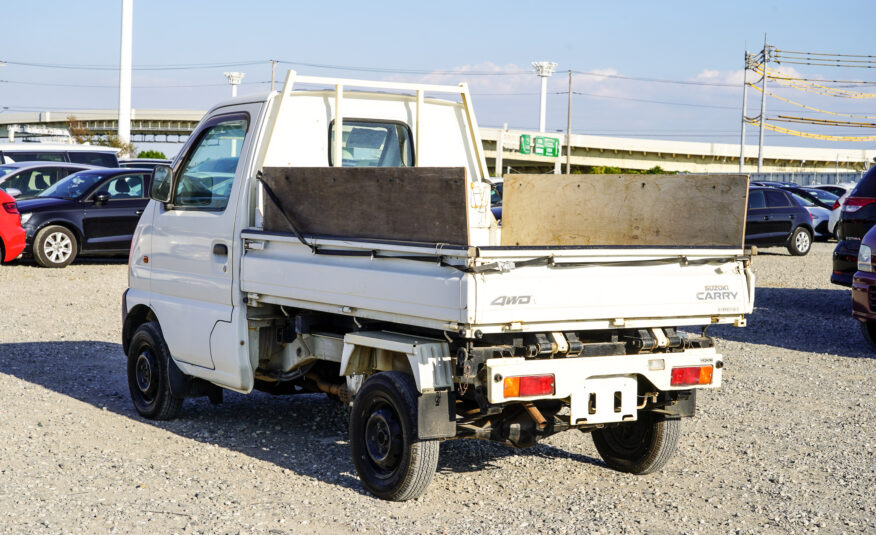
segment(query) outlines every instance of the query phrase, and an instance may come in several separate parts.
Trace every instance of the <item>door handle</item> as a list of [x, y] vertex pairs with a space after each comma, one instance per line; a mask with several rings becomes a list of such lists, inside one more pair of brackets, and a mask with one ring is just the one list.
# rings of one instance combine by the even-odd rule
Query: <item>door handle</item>
[[135, 215], [142, 215], [143, 211], [142, 209], [135, 211]]
[[792, 219], [795, 217], [792, 215], [788, 215], [789, 220], [790, 219]]
[[763, 216], [763, 220], [768, 220], [771, 218], [768, 216]]
[[220, 243], [216, 243], [213, 247], [213, 254], [220, 256], [227, 256], [228, 252], [227, 244]]

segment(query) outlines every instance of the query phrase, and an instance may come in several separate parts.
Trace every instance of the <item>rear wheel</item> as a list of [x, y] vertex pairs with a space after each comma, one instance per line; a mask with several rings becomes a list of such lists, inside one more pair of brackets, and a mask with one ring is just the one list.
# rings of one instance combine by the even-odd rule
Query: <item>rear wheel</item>
[[681, 420], [677, 418], [667, 418], [662, 415], [646, 412], [640, 414], [638, 421], [625, 423], [615, 426], [592, 431], [592, 439], [601, 456], [608, 466], [616, 470], [636, 474], [647, 474], [661, 469], [669, 461], [677, 446], [681, 431]]
[[787, 248], [792, 255], [801, 256], [808, 254], [811, 247], [812, 239], [812, 233], [803, 227], [797, 227], [792, 234], [788, 241]]
[[77, 240], [72, 231], [65, 227], [57, 225], [51, 225], [39, 231], [34, 239], [33, 248], [33, 254], [36, 261], [41, 267], [56, 268], [63, 268], [70, 264], [77, 255]]
[[363, 485], [376, 496], [387, 500], [402, 501], [417, 498], [426, 490], [436, 470], [439, 448], [438, 440], [422, 440], [417, 438], [417, 401], [418, 393], [413, 378], [401, 372], [380, 372], [367, 379], [354, 399], [350, 420], [350, 442], [352, 459]]
[[168, 370], [170, 359], [170, 354], [157, 322], [149, 322], [140, 326], [132, 337], [128, 352], [127, 369], [129, 388], [134, 405], [139, 414], [148, 419], [161, 420], [169, 420], [177, 417], [181, 409], [183, 400], [171, 394]]

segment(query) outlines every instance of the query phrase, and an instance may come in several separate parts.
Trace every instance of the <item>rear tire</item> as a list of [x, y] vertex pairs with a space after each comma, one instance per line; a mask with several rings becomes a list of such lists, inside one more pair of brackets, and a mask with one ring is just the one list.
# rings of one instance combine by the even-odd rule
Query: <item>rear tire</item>
[[425, 492], [436, 470], [439, 450], [438, 440], [422, 440], [417, 437], [418, 392], [412, 377], [400, 372], [391, 371], [378, 373], [367, 379], [355, 397], [350, 418], [350, 442], [352, 459], [363, 485], [377, 497], [388, 500], [401, 501], [417, 498]]
[[171, 357], [157, 322], [150, 322], [142, 325], [135, 331], [129, 346], [127, 364], [128, 383], [133, 403], [138, 413], [145, 418], [155, 420], [168, 420], [176, 418], [181, 410], [183, 399], [175, 397], [171, 393], [168, 370]]
[[795, 256], [804, 256], [810, 251], [812, 242], [812, 233], [803, 227], [797, 227], [789, 238], [787, 246], [789, 252]]
[[669, 418], [653, 413], [640, 413], [638, 421], [625, 423], [615, 426], [592, 431], [593, 442], [603, 459], [609, 467], [619, 471], [635, 474], [648, 474], [659, 470], [669, 461], [677, 446], [681, 432], [681, 420], [677, 418]]
[[33, 254], [36, 261], [40, 266], [50, 268], [63, 268], [70, 264], [78, 254], [77, 240], [72, 231], [65, 227], [58, 225], [51, 225], [40, 230], [35, 237], [33, 245]]

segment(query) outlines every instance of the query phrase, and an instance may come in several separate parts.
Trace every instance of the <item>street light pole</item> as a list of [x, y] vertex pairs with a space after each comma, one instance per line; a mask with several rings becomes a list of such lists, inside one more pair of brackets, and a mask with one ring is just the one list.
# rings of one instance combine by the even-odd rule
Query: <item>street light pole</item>
[[235, 72], [225, 72], [224, 75], [228, 81], [231, 86], [232, 90], [231, 96], [236, 98], [237, 94], [237, 87], [241, 82], [245, 75], [245, 73]]
[[132, 36], [132, 22], [133, 0], [122, 0], [122, 12], [120, 58], [118, 126], [117, 134], [120, 142], [126, 144], [130, 142], [131, 118]]
[[558, 63], [542, 61], [543, 62], [533, 62], [532, 65], [535, 69], [536, 73], [541, 79], [540, 108], [539, 132], [544, 133], [545, 129], [546, 103], [546, 98], [547, 78], [551, 76]]

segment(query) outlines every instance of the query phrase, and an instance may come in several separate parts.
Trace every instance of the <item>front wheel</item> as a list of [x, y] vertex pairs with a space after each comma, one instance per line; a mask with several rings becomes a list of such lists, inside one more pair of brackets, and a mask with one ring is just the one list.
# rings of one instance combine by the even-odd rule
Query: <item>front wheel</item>
[[419, 395], [412, 377], [404, 373], [391, 371], [378, 373], [366, 380], [354, 399], [350, 420], [350, 444], [353, 463], [364, 486], [376, 496], [388, 500], [403, 501], [419, 497], [429, 485], [437, 467], [439, 444], [437, 440], [422, 440], [417, 438], [417, 399]]
[[638, 421], [625, 423], [615, 426], [592, 431], [593, 442], [601, 456], [608, 466], [619, 471], [635, 474], [645, 474], [660, 470], [668, 461], [676, 449], [681, 432], [681, 420], [677, 418], [667, 418], [662, 415], [641, 412]]
[[787, 246], [789, 252], [795, 256], [802, 256], [807, 255], [811, 247], [812, 239], [812, 234], [805, 227], [797, 227], [794, 231], [789, 239]]
[[173, 396], [170, 387], [168, 368], [170, 361], [170, 354], [157, 322], [149, 322], [140, 326], [133, 335], [128, 351], [127, 368], [129, 388], [133, 403], [139, 414], [145, 418], [157, 420], [169, 420], [177, 417], [181, 409], [183, 400]]
[[39, 231], [34, 239], [33, 248], [33, 255], [37, 263], [42, 267], [55, 268], [63, 268], [70, 264], [76, 256], [78, 251], [77, 240], [72, 231], [65, 227], [57, 225], [51, 225]]

